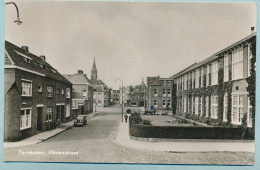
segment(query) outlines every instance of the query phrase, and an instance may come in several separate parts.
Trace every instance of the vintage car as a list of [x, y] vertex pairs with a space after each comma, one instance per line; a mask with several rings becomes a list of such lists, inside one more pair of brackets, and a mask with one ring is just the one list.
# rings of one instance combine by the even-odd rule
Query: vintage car
[[82, 126], [82, 127], [86, 125], [87, 123], [87, 115], [78, 115], [75, 121], [74, 122], [74, 126]]

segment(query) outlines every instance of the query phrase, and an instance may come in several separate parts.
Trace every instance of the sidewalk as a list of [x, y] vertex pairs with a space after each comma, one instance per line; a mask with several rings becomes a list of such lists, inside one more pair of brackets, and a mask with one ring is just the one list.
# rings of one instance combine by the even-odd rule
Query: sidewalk
[[[168, 141], [149, 142], [149, 139], [139, 138], [138, 137], [138, 141], [130, 138], [129, 133], [129, 124], [127, 123], [122, 123], [121, 121], [119, 128], [118, 134], [116, 139], [115, 142], [128, 148], [130, 148], [141, 149], [159, 151], [174, 152], [219, 152], [223, 151], [230, 152], [255, 152], [255, 145], [254, 141], [239, 141], [231, 140], [233, 141], [223, 140], [219, 141], [213, 140], [188, 140], [172, 139]], [[150, 139], [150, 141], [155, 141], [152, 139]], [[131, 137], [134, 138], [136, 137]]]
[[[49, 131], [45, 131], [35, 135], [27, 138], [23, 140], [15, 142], [4, 142], [4, 148], [12, 148], [25, 146], [34, 145], [46, 140], [66, 130], [67, 130], [73, 126], [74, 120], [71, 121], [66, 123], [60, 124], [62, 125], [58, 128], [54, 130]], [[98, 112], [94, 113], [92, 113], [88, 114], [88, 119], [90, 119], [95, 116]]]

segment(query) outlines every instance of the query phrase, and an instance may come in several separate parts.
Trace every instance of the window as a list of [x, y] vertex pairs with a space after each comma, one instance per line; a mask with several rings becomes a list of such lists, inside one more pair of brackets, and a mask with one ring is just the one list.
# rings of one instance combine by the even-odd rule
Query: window
[[24, 108], [26, 109], [21, 109], [20, 120], [20, 130], [26, 129], [31, 127], [31, 108]]
[[187, 110], [187, 104], [186, 106], [187, 101], [187, 97], [182, 98], [184, 99], [183, 106], [184, 104], [184, 111], [186, 114]]
[[166, 100], [163, 100], [163, 107], [166, 107]]
[[216, 95], [214, 96], [212, 96], [211, 99], [211, 118], [213, 118], [217, 119], [218, 117], [218, 96]]
[[209, 113], [208, 115], [209, 109], [209, 97], [207, 96], [205, 100], [206, 101], [205, 108], [206, 111], [205, 116], [208, 117]]
[[200, 72], [200, 69], [198, 69], [196, 70], [195, 81], [195, 88], [199, 88], [199, 78], [200, 74], [199, 76]]
[[78, 104], [77, 100], [74, 100], [73, 98], [72, 103], [72, 108], [77, 109], [78, 109]]
[[243, 78], [243, 49], [242, 47], [238, 49], [234, 51], [233, 50], [232, 57], [232, 80], [234, 80], [238, 79]]
[[166, 89], [163, 89], [163, 97], [166, 97]]
[[69, 117], [70, 115], [70, 104], [67, 104], [66, 107], [66, 117]]
[[70, 98], [70, 88], [66, 88], [66, 98]]
[[194, 104], [194, 97], [192, 95], [191, 100], [191, 112], [193, 115], [194, 111], [194, 106], [193, 108]]
[[204, 72], [204, 68], [202, 66], [201, 71], [201, 87], [205, 86], [203, 84], [203, 78]]
[[154, 100], [154, 107], [157, 107], [157, 100]]
[[98, 93], [98, 99], [101, 99], [102, 97], [101, 93]]
[[87, 90], [83, 90], [83, 98], [87, 98]]
[[192, 79], [191, 84], [192, 82], [192, 88], [195, 88], [193, 83], [194, 81], [195, 75], [194, 74], [195, 72], [190, 73], [192, 74]]
[[171, 100], [167, 100], [167, 107], [170, 108], [171, 108]]
[[54, 107], [51, 106], [47, 107], [46, 120], [46, 122], [52, 121], [53, 117], [53, 108]]
[[53, 87], [51, 86], [47, 86], [47, 97], [53, 97]]
[[247, 125], [248, 127], [252, 127], [252, 115], [253, 109], [251, 103], [250, 105], [250, 100], [248, 96], [248, 110], [247, 121]]
[[22, 96], [32, 96], [32, 81], [28, 80], [29, 81], [25, 80], [27, 81], [23, 80], [22, 81]]
[[210, 65], [207, 65], [207, 71], [206, 82], [206, 86], [209, 86], [210, 84], [209, 80], [210, 78]]
[[63, 96], [64, 92], [64, 89], [62, 88], [61, 93]]
[[228, 96], [226, 92], [224, 96], [224, 100], [223, 113], [223, 121], [227, 122], [225, 121], [227, 121], [227, 117], [228, 105]]
[[198, 97], [195, 97], [195, 114], [198, 115], [199, 101]]
[[216, 61], [212, 63], [212, 68], [211, 81], [211, 85], [215, 85], [218, 84], [218, 61]]
[[228, 81], [229, 79], [229, 65], [228, 60], [229, 58], [227, 54], [224, 56], [224, 82]]
[[38, 92], [42, 92], [42, 86], [40, 85], [38, 85]]
[[243, 95], [232, 95], [232, 103], [233, 101], [232, 110], [232, 123], [236, 124], [240, 124], [242, 123], [243, 115], [244, 117], [243, 102]]
[[251, 62], [253, 55], [252, 57], [252, 53], [249, 46], [248, 48], [248, 78], [251, 74], [251, 71], [250, 73], [251, 67]]
[[56, 90], [57, 95], [61, 94], [60, 93], [60, 89], [58, 87]]
[[203, 115], [203, 102], [202, 104], [203, 100], [203, 97], [200, 97], [200, 113], [199, 111], [200, 115]]
[[156, 89], [154, 89], [154, 96], [156, 97], [158, 94], [158, 90]]

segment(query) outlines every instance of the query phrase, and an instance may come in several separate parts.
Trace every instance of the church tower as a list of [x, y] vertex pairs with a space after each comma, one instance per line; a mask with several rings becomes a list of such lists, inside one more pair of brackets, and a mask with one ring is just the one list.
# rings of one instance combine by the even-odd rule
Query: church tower
[[98, 82], [97, 81], [97, 70], [95, 61], [95, 57], [94, 56], [93, 68], [92, 66], [91, 75], [91, 81], [94, 83]]

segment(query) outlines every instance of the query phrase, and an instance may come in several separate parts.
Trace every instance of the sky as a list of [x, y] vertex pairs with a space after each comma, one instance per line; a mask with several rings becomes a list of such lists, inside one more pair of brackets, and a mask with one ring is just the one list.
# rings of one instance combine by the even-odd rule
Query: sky
[[5, 39], [18, 46], [28, 46], [30, 52], [36, 55], [45, 55], [47, 61], [62, 74], [70, 74], [77, 73], [77, 70], [83, 70], [90, 79], [91, 75], [91, 70], [95, 56], [98, 73], [98, 78], [102, 80], [110, 87], [117, 89], [122, 83], [115, 78], [121, 79], [125, 85], [139, 85], [143, 77], [145, 81], [147, 76], [151, 76], [170, 77], [193, 63], [198, 62], [208, 57], [241, 39], [251, 34], [251, 26], [256, 27], [256, 3], [197, 3], [155, 2], [105, 2], [41, 1], [37, 0], [31, 1], [15, 1], [19, 9], [20, 15], [23, 24], [19, 26], [13, 22], [16, 18], [16, 12], [14, 6], [6, 4]]

